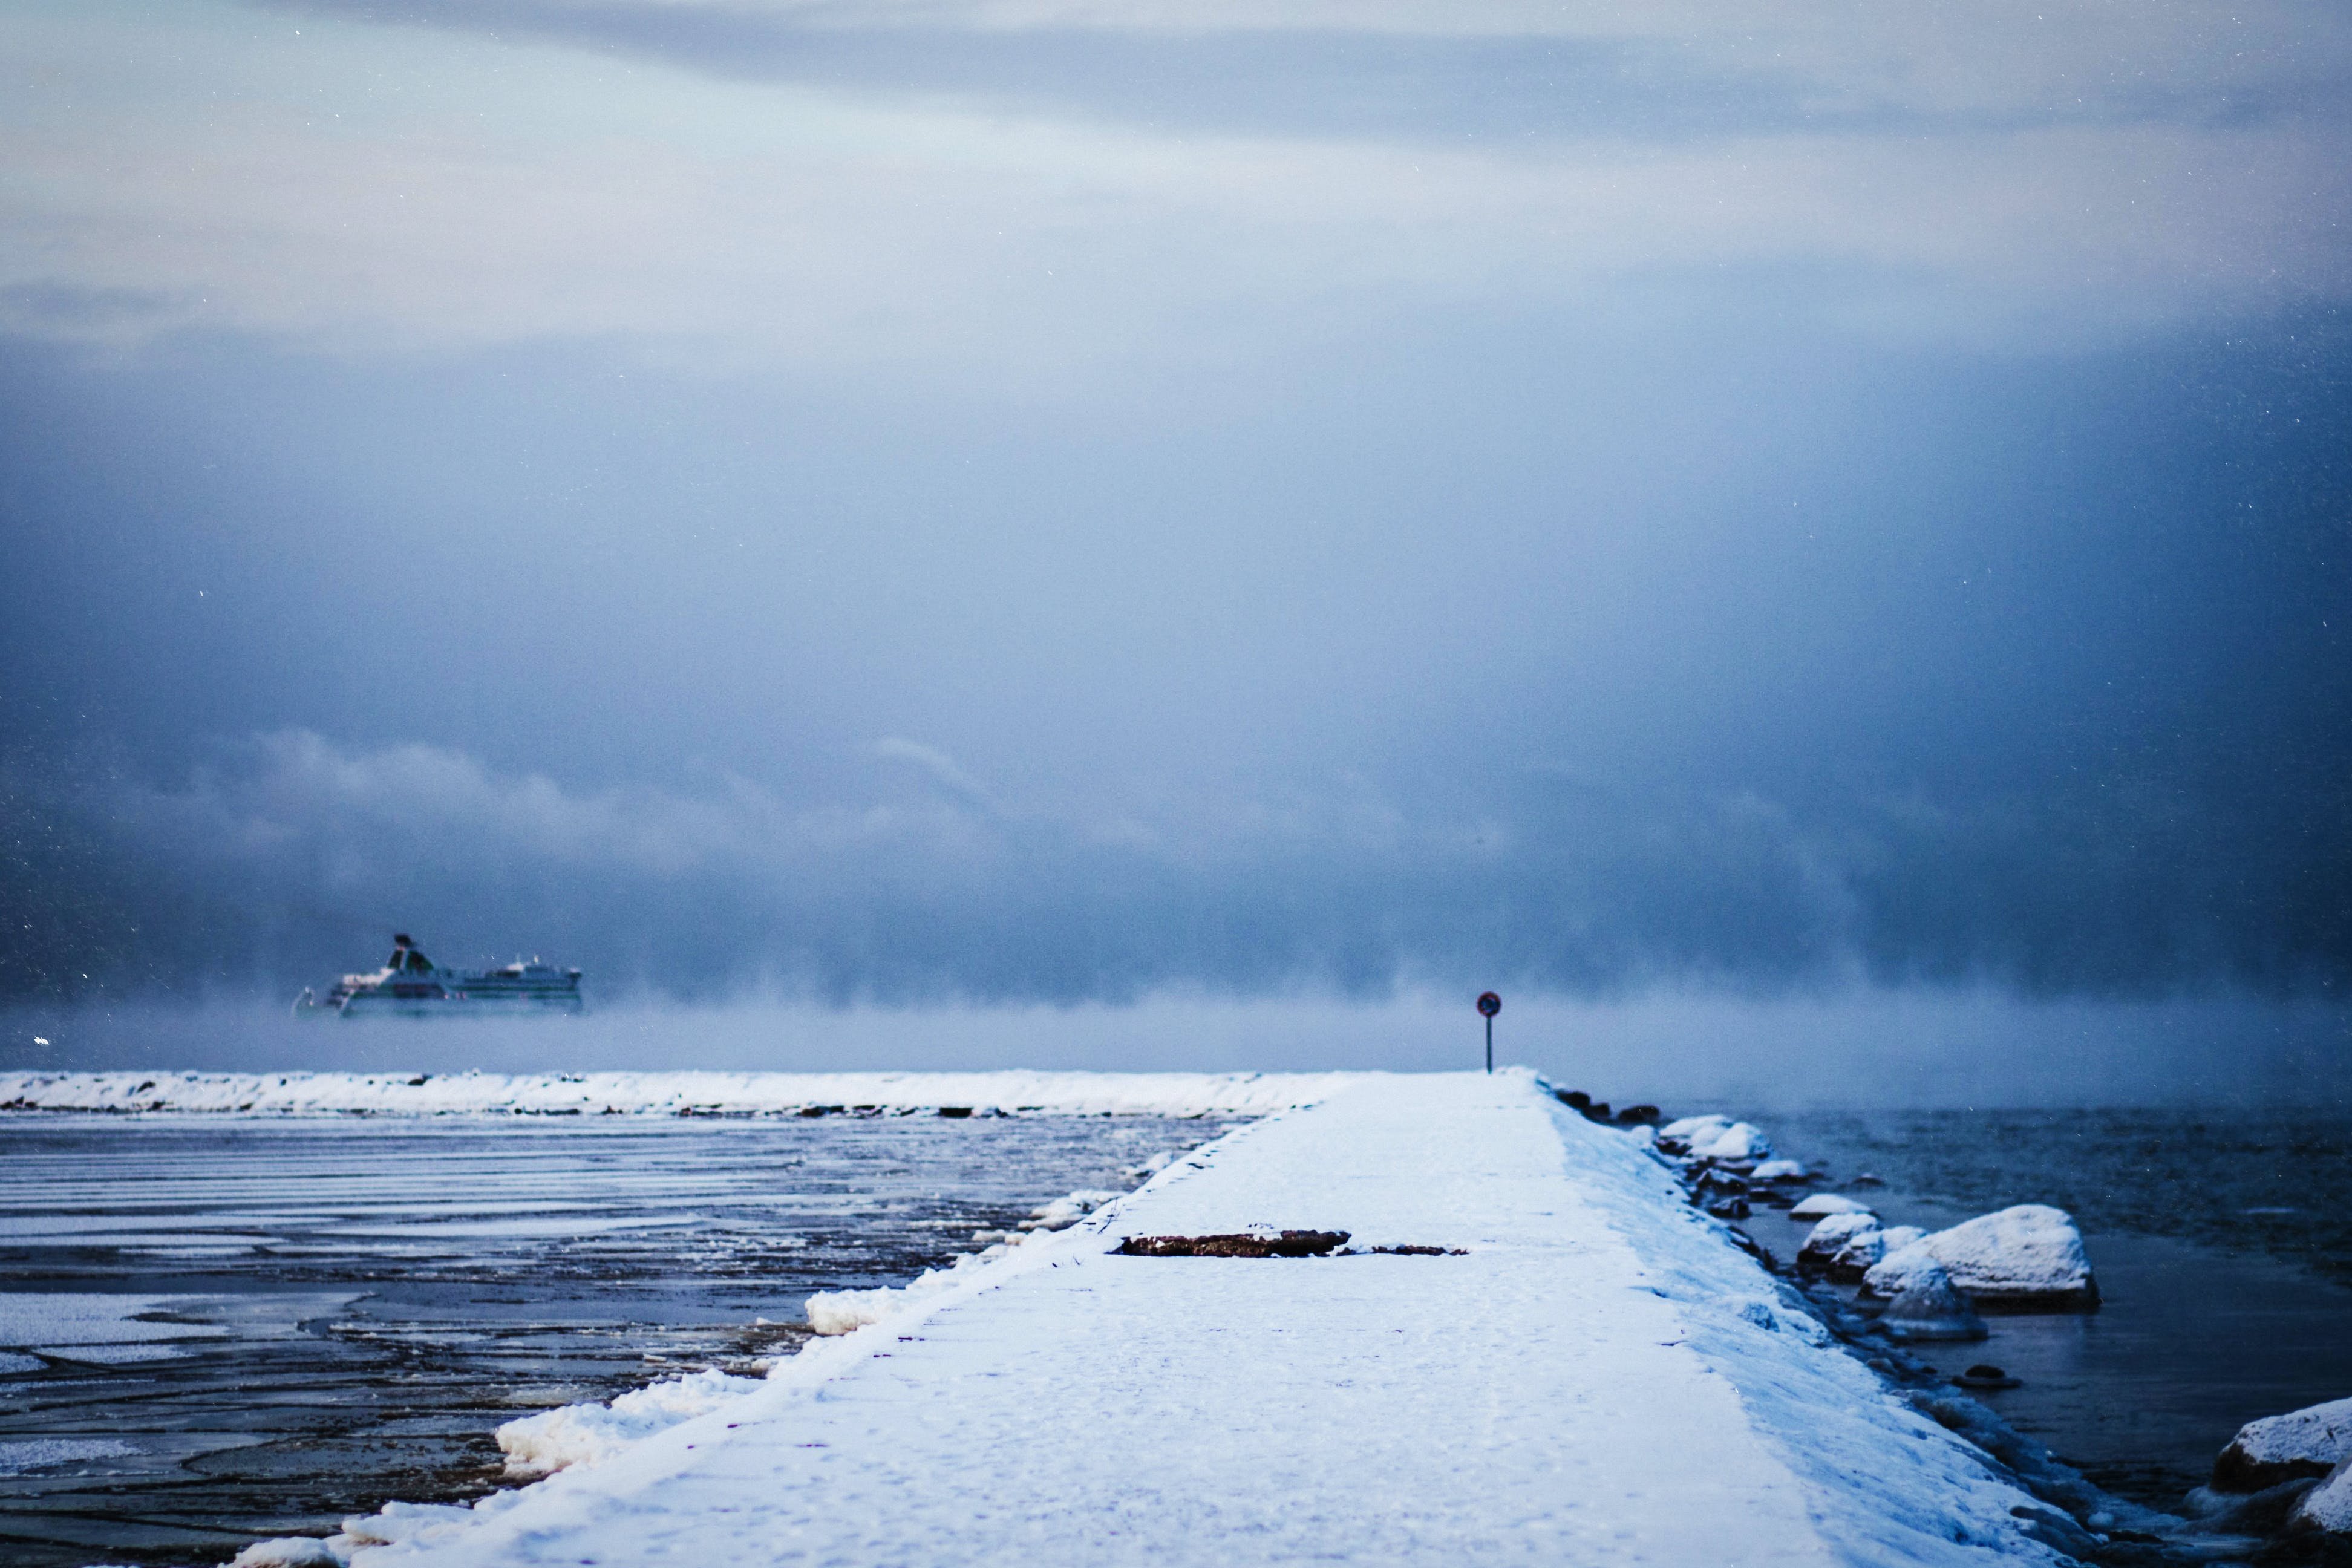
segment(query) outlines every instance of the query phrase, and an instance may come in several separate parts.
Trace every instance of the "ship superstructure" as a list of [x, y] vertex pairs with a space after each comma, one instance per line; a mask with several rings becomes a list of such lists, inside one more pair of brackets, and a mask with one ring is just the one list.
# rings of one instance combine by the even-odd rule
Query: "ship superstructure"
[[297, 1014], [331, 1012], [344, 1017], [391, 1015], [425, 1016], [488, 1013], [579, 1012], [583, 1005], [578, 968], [562, 969], [534, 959], [478, 970], [449, 969], [435, 964], [405, 933], [399, 933], [385, 965], [373, 973], [344, 974], [322, 1000], [308, 988], [295, 1005]]

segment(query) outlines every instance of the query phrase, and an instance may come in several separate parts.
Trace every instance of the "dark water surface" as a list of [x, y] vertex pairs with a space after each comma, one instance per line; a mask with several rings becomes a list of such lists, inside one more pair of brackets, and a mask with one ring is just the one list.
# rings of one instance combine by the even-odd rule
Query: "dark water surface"
[[[2048, 1203], [2070, 1211], [2080, 1225], [2105, 1302], [2095, 1313], [1989, 1317], [1991, 1338], [1976, 1344], [1918, 1346], [1919, 1353], [1948, 1371], [1988, 1361], [2023, 1379], [2022, 1387], [1976, 1395], [2106, 1489], [2150, 1506], [2174, 1510], [2244, 1421], [2352, 1394], [2352, 1134], [2342, 1121], [2309, 1114], [2137, 1110], [1813, 1113], [1752, 1118], [1771, 1131], [1780, 1151], [1827, 1171], [1819, 1187], [1868, 1202], [1890, 1223], [1939, 1227], [2015, 1203]], [[1760, 1208], [1747, 1226], [1784, 1259], [1792, 1257], [1807, 1228]], [[1884, 1186], [1854, 1184], [1865, 1173], [1883, 1178]]]
[[748, 1373], [802, 1342], [803, 1300], [814, 1290], [898, 1283], [1076, 1188], [1130, 1188], [1144, 1159], [1214, 1136], [1219, 1123], [1139, 1118], [662, 1120], [240, 1121], [0, 1116], [0, 1563], [57, 1568], [90, 1563], [217, 1563], [262, 1534], [331, 1532], [341, 1518], [392, 1500], [458, 1500], [501, 1484], [495, 1427], [535, 1408], [610, 1397], [665, 1374], [707, 1366]]

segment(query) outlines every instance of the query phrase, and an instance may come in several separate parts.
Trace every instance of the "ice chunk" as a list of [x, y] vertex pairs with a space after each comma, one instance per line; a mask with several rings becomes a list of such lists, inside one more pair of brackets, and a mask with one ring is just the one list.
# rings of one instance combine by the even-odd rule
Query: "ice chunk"
[[1832, 1214], [1820, 1220], [1801, 1246], [1797, 1261], [1801, 1272], [1827, 1271], [1834, 1258], [1856, 1238], [1878, 1234], [1880, 1227], [1877, 1218], [1866, 1211]]
[[1909, 1273], [1904, 1289], [1896, 1295], [1878, 1321], [1893, 1338], [1905, 1341], [1958, 1341], [1984, 1339], [1989, 1332], [1969, 1298], [1958, 1290], [1942, 1267], [1932, 1262]]
[[1830, 1215], [1871, 1212], [1868, 1205], [1839, 1194], [1814, 1194], [1792, 1205], [1788, 1212], [1790, 1219], [1815, 1221]]
[[2216, 1461], [2210, 1486], [2221, 1492], [2250, 1492], [2304, 1477], [2323, 1477], [2352, 1456], [2352, 1397], [2250, 1422], [2242, 1427]]
[[761, 1386], [760, 1381], [709, 1370], [649, 1385], [620, 1396], [608, 1405], [571, 1405], [505, 1424], [497, 1432], [509, 1477], [534, 1478], [576, 1465], [593, 1464], [609, 1458], [639, 1440], [730, 1403]]
[[1865, 1275], [1864, 1284], [1869, 1294], [1890, 1297], [1898, 1294], [1922, 1258], [1941, 1266], [1955, 1285], [1969, 1292], [1979, 1304], [2022, 1310], [2067, 1310], [2095, 1308], [2099, 1296], [2078, 1229], [2065, 1212], [2047, 1205], [2023, 1205], [1986, 1215], [1935, 1234], [1888, 1256]]
[[982, 1251], [959, 1258], [950, 1268], [927, 1270], [905, 1287], [816, 1293], [806, 1299], [804, 1310], [811, 1327], [819, 1335], [844, 1334], [881, 1321], [910, 1303], [949, 1288], [958, 1271], [1004, 1254], [1025, 1237], [1014, 1235]]
[[229, 1568], [343, 1568], [347, 1560], [335, 1554], [325, 1541], [310, 1537], [289, 1537], [260, 1541], [247, 1547], [230, 1561]]
[[2337, 1466], [2321, 1483], [2304, 1497], [2288, 1521], [2291, 1530], [2314, 1530], [2332, 1535], [2352, 1537], [2352, 1458]]
[[1080, 1189], [1034, 1210], [1031, 1218], [1020, 1222], [1019, 1228], [1025, 1230], [1056, 1230], [1065, 1228], [1121, 1194], [1109, 1190]]

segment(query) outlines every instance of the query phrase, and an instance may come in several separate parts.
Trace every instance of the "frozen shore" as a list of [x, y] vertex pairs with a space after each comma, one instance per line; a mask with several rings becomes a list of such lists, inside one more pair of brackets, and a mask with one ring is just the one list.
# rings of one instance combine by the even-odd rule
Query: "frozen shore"
[[479, 1114], [772, 1115], [843, 1113], [1257, 1115], [1312, 1103], [1358, 1075], [1333, 1073], [1140, 1073], [1002, 1070], [979, 1072], [855, 1072], [833, 1073], [662, 1071], [536, 1075], [310, 1072], [254, 1073], [0, 1072], [0, 1111], [425, 1116]]
[[[1217, 1141], [1065, 1231], [1043, 1233], [855, 1331], [818, 1342], [699, 1415], [473, 1509], [399, 1509], [354, 1524], [335, 1552], [364, 1568], [406, 1563], [915, 1562], [1223, 1564], [1276, 1561], [1817, 1563], [2056, 1562], [2042, 1509], [1980, 1452], [1904, 1404], [1831, 1339], [1803, 1298], [1762, 1270], [1635, 1138], [1563, 1109], [1528, 1074], [1323, 1079], [1311, 1108], [1281, 1111]], [[1310, 1228], [1349, 1232], [1348, 1255], [1274, 1258], [1114, 1256], [1123, 1237]], [[274, 1561], [325, 1561], [322, 1547], [285, 1543]], [[1372, 1255], [1379, 1247], [1465, 1249], [1458, 1255]]]

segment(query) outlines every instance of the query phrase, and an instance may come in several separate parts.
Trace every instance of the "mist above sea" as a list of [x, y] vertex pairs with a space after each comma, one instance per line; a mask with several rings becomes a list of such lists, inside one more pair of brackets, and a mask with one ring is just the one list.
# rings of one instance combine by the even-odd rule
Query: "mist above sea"
[[[1127, 1005], [878, 1006], [755, 996], [702, 1002], [598, 994], [590, 976], [588, 1012], [575, 1018], [298, 1020], [277, 996], [145, 997], [0, 1013], [0, 1069], [465, 1071], [982, 1069], [1006, 1068], [1148, 1071], [1444, 1070], [1479, 1064], [1483, 1040], [1471, 997], [1420, 989], [1372, 999], [1159, 992]], [[2234, 994], [2147, 999], [2032, 998], [1998, 990], [1853, 988], [1763, 996], [1675, 991], [1595, 1001], [1503, 989], [1496, 1060], [1533, 1066], [1558, 1082], [1616, 1101], [1771, 1110], [2253, 1106], [2352, 1108], [2352, 1009], [2322, 1000], [2281, 1001]]]

